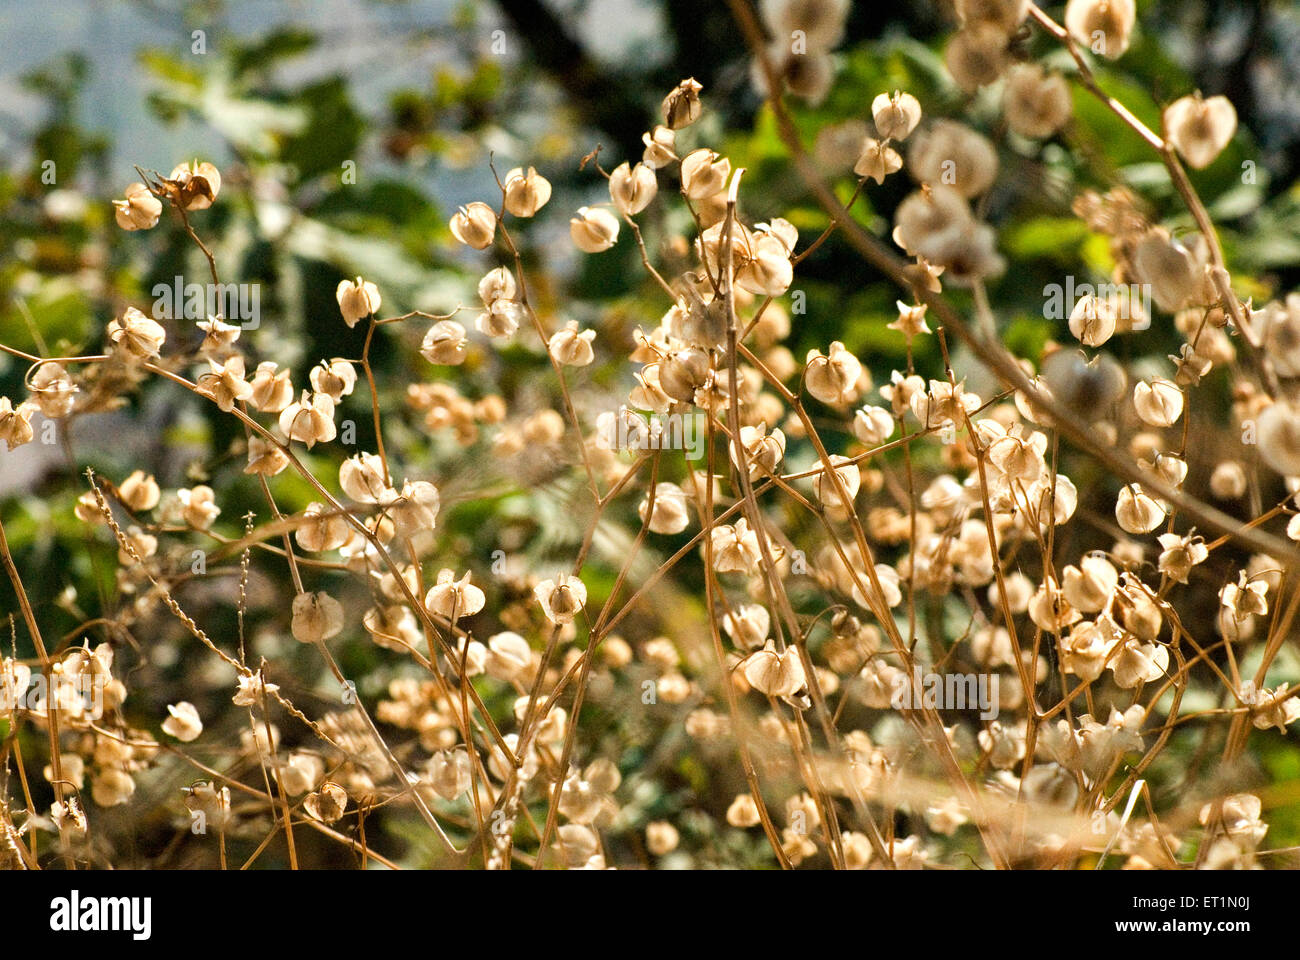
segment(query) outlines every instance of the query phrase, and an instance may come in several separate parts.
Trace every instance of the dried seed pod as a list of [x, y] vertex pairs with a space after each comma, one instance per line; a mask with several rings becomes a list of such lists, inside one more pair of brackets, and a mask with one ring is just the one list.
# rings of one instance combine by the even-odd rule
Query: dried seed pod
[[355, 280], [342, 280], [336, 289], [336, 298], [345, 323], [351, 328], [361, 320], [378, 312], [382, 301], [376, 285], [358, 276]]
[[985, 22], [975, 22], [967, 25], [952, 36], [945, 51], [945, 63], [955, 82], [967, 93], [974, 93], [982, 86], [995, 82], [1003, 72], [1008, 62], [1008, 35], [996, 25]]
[[169, 716], [161, 725], [162, 731], [182, 742], [192, 742], [202, 733], [203, 725], [196, 708], [192, 703], [185, 701], [167, 705]]
[[1061, 75], [1047, 72], [1037, 64], [1020, 64], [1010, 69], [1003, 94], [1003, 110], [1009, 127], [1018, 134], [1035, 139], [1044, 139], [1056, 133], [1071, 117], [1072, 103], [1068, 84]]
[[661, 107], [667, 128], [674, 131], [694, 123], [699, 117], [702, 111], [699, 95], [703, 88], [693, 77], [681, 81], [665, 98]]
[[707, 148], [701, 148], [690, 153], [683, 159], [681, 167], [682, 190], [689, 199], [699, 200], [711, 197], [724, 190], [731, 171], [730, 161]]
[[456, 240], [474, 249], [481, 250], [491, 245], [495, 237], [496, 213], [485, 203], [476, 201], [458, 209], [457, 213], [451, 218], [449, 225], [451, 233]]
[[1180, 98], [1166, 108], [1162, 115], [1163, 128], [1168, 139], [1194, 169], [1206, 168], [1222, 151], [1236, 131], [1237, 117], [1235, 109], [1230, 101], [1222, 95], [1204, 99], [1198, 93]]
[[1129, 484], [1120, 489], [1116, 504], [1115, 513], [1118, 524], [1125, 532], [1135, 534], [1152, 532], [1165, 518], [1165, 511], [1156, 500], [1145, 493], [1136, 484]]
[[1136, 9], [1134, 0], [1069, 0], [1066, 7], [1064, 23], [1071, 36], [1094, 53], [1112, 60], [1120, 58], [1127, 49], [1136, 20]]
[[341, 632], [344, 624], [344, 614], [341, 604], [324, 591], [313, 593], [300, 593], [294, 599], [292, 606], [291, 631], [296, 640], [307, 643], [327, 640]]
[[420, 353], [429, 362], [438, 365], [459, 365], [465, 361], [467, 341], [465, 327], [454, 320], [442, 320], [433, 324], [426, 333], [421, 345]]
[[166, 334], [163, 327], [134, 307], [127, 307], [121, 317], [110, 321], [107, 330], [108, 338], [131, 358], [146, 359], [157, 357], [165, 340]]
[[525, 174], [522, 168], [514, 168], [506, 173], [503, 183], [505, 209], [513, 215], [524, 218], [532, 217], [549, 201], [552, 190], [550, 182], [539, 174], [530, 166]]
[[997, 173], [998, 162], [995, 148], [987, 138], [965, 125], [949, 120], [940, 120], [915, 138], [909, 151], [909, 170], [915, 179], [932, 187], [950, 186], [967, 198], [978, 196], [986, 192], [993, 183]]
[[921, 106], [915, 97], [908, 93], [895, 91], [892, 96], [884, 93], [877, 95], [871, 103], [872, 118], [880, 138], [899, 141], [905, 140], [912, 132], [920, 121], [922, 114]]
[[599, 207], [581, 207], [570, 221], [570, 234], [576, 246], [583, 252], [594, 254], [610, 249], [618, 241], [619, 225], [617, 218], [607, 210]]
[[653, 200], [657, 193], [657, 180], [653, 168], [641, 162], [632, 167], [628, 162], [623, 162], [610, 173], [609, 188], [611, 198], [616, 208], [625, 216], [633, 216], [643, 211]]
[[152, 228], [159, 222], [162, 208], [162, 203], [145, 184], [137, 182], [128, 185], [124, 192], [124, 199], [112, 201], [117, 225], [124, 230], [133, 231]]
[[1184, 403], [1182, 389], [1167, 379], [1157, 377], [1137, 383], [1134, 388], [1133, 400], [1138, 417], [1146, 424], [1157, 427], [1168, 427], [1174, 424], [1182, 414]]

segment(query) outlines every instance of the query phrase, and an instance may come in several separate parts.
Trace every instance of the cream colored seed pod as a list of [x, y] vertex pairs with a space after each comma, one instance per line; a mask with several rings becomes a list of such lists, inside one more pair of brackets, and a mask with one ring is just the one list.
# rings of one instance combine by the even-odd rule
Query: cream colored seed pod
[[294, 599], [292, 606], [291, 631], [296, 640], [305, 643], [327, 640], [340, 633], [344, 625], [344, 614], [342, 606], [326, 592], [300, 593]]
[[1138, 382], [1134, 387], [1133, 400], [1138, 417], [1146, 424], [1156, 427], [1169, 427], [1177, 421], [1183, 412], [1184, 400], [1182, 390], [1174, 382], [1161, 378]]
[[439, 491], [435, 485], [427, 481], [418, 480], [414, 481], [406, 480], [387, 510], [397, 536], [409, 538], [434, 529], [441, 504]]
[[484, 667], [487, 674], [499, 680], [510, 682], [521, 678], [531, 665], [532, 653], [528, 641], [515, 632], [503, 632], [490, 637], [487, 644], [488, 651]]
[[591, 254], [603, 252], [613, 247], [617, 240], [619, 232], [619, 223], [616, 217], [607, 210], [599, 207], [581, 207], [570, 221], [570, 234], [575, 245], [583, 252]]
[[702, 106], [699, 96], [703, 88], [693, 77], [681, 81], [665, 98], [661, 107], [666, 126], [671, 132], [694, 123], [701, 116]]
[[295, 539], [301, 548], [310, 552], [322, 552], [337, 549], [349, 541], [353, 530], [342, 514], [318, 502], [312, 502], [303, 512], [304, 523], [295, 531]]
[[569, 320], [564, 327], [551, 336], [548, 342], [548, 348], [553, 358], [562, 365], [580, 367], [589, 365], [594, 359], [594, 352], [591, 344], [595, 340], [596, 330], [579, 331], [577, 321]]
[[1003, 96], [1003, 109], [1009, 128], [1023, 136], [1035, 139], [1042, 139], [1052, 136], [1069, 120], [1073, 108], [1068, 84], [1061, 75], [1044, 71], [1037, 63], [1016, 65], [1008, 73]]
[[[679, 485], [660, 480], [654, 487], [653, 515], [649, 517], [648, 528], [651, 532], [670, 535], [680, 533], [686, 529], [690, 522], [689, 499]], [[645, 523], [650, 512], [650, 499], [648, 491], [638, 508], [638, 514]]]
[[287, 369], [279, 370], [275, 361], [263, 361], [258, 365], [251, 382], [253, 390], [249, 400], [250, 404], [259, 411], [267, 413], [280, 413], [293, 402], [294, 390], [290, 379], [291, 371]]
[[451, 233], [457, 241], [474, 249], [481, 250], [491, 245], [495, 237], [496, 215], [490, 206], [480, 201], [476, 201], [458, 209], [451, 219], [449, 225]]
[[460, 365], [467, 357], [466, 348], [467, 343], [465, 327], [454, 320], [441, 320], [431, 326], [422, 341], [420, 353], [429, 362], [436, 365]]
[[806, 683], [806, 679], [798, 651], [792, 647], [778, 653], [769, 641], [763, 648], [749, 655], [742, 664], [742, 670], [746, 680], [753, 689], [772, 697], [790, 696], [802, 690]]
[[853, 423], [853, 433], [858, 440], [869, 446], [877, 446], [888, 440], [892, 435], [896, 427], [896, 423], [891, 413], [881, 407], [868, 405], [863, 407], [856, 412]]
[[904, 141], [915, 129], [922, 117], [922, 110], [918, 100], [909, 93], [895, 91], [892, 96], [882, 93], [875, 97], [871, 105], [872, 116], [878, 135], [886, 140]]
[[1196, 297], [1201, 283], [1202, 269], [1195, 251], [1186, 241], [1174, 241], [1168, 232], [1160, 227], [1147, 232], [1134, 248], [1133, 261], [1134, 270], [1141, 281], [1151, 286], [1152, 294], [1158, 306], [1167, 312], [1177, 312]]
[[653, 131], [644, 133], [642, 137], [644, 148], [642, 162], [648, 167], [654, 170], [661, 169], [677, 159], [674, 152], [675, 136], [673, 129], [660, 125], [655, 127]]
[[201, 162], [197, 160], [175, 166], [167, 180], [168, 187], [175, 205], [188, 212], [208, 209], [218, 196], [221, 186], [221, 179], [218, 169], [210, 162]]
[[903, 164], [902, 157], [889, 145], [873, 138], [865, 138], [861, 150], [853, 167], [853, 172], [859, 176], [868, 178], [879, 184], [883, 183], [886, 177], [902, 168]]
[[203, 725], [197, 710], [193, 704], [185, 701], [174, 704], [169, 704], [167, 708], [169, 716], [161, 725], [163, 732], [182, 742], [191, 742], [201, 736]]
[[1163, 126], [1168, 139], [1193, 168], [1200, 169], [1208, 166], [1222, 151], [1236, 131], [1237, 115], [1232, 104], [1224, 95], [1203, 99], [1199, 93], [1181, 98], [1168, 106], [1162, 114]]
[[334, 358], [328, 361], [323, 360], [310, 371], [309, 379], [313, 389], [318, 392], [328, 394], [336, 403], [344, 397], [350, 395], [355, 388], [357, 377], [355, 369], [351, 362], [343, 358]]
[[971, 128], [955, 121], [941, 120], [915, 137], [909, 152], [909, 171], [915, 179], [932, 187], [950, 186], [967, 198], [976, 197], [986, 192], [995, 180], [998, 167], [997, 153], [991, 141]]
[[996, 25], [985, 22], [975, 22], [967, 25], [952, 36], [945, 51], [945, 63], [955, 82], [967, 93], [974, 93], [981, 87], [996, 81], [1006, 67], [1008, 60], [1008, 35]]
[[361, 452], [343, 461], [339, 469], [339, 479], [340, 485], [345, 494], [359, 503], [373, 504], [389, 502], [395, 494], [385, 479], [383, 463], [377, 455], [366, 452]]
[[133, 512], [151, 511], [160, 501], [160, 488], [152, 474], [147, 476], [141, 470], [136, 470], [125, 479], [118, 487], [118, 493], [125, 505]]
[[653, 200], [657, 193], [657, 179], [652, 168], [643, 163], [639, 163], [634, 166], [625, 161], [611, 172], [609, 182], [609, 189], [612, 201], [621, 214], [631, 217], [643, 211]]
[[514, 168], [507, 173], [503, 183], [505, 209], [515, 216], [523, 218], [533, 217], [549, 201], [552, 191], [551, 183], [532, 167], [528, 167], [526, 174], [522, 168]]
[[811, 395], [822, 402], [834, 406], [852, 403], [858, 394], [857, 383], [862, 371], [861, 363], [847, 350], [842, 342], [834, 341], [830, 346], [828, 354], [824, 355], [814, 349], [807, 355], [805, 369], [805, 386]]
[[731, 171], [730, 161], [707, 148], [701, 148], [690, 153], [682, 161], [681, 170], [682, 190], [689, 199], [698, 200], [714, 196], [722, 191], [725, 187]]
[[672, 824], [666, 821], [653, 821], [646, 825], [646, 847], [651, 854], [657, 856], [664, 856], [677, 848], [680, 838], [677, 830]]
[[336, 298], [345, 323], [351, 328], [361, 320], [378, 312], [382, 301], [378, 290], [375, 284], [358, 277], [353, 280], [342, 280], [336, 289]]
[[723, 622], [724, 629], [735, 646], [743, 650], [754, 650], [762, 647], [767, 639], [770, 631], [771, 619], [767, 608], [759, 603], [741, 604], [725, 615]]
[[1265, 408], [1255, 421], [1256, 449], [1263, 462], [1282, 475], [1290, 477], [1300, 476], [1300, 406], [1281, 400]]
[[309, 816], [322, 823], [333, 823], [340, 819], [347, 808], [348, 796], [343, 787], [331, 781], [327, 781], [320, 786], [318, 791], [307, 796], [303, 802], [303, 807]]
[[166, 336], [164, 328], [159, 324], [134, 307], [127, 307], [122, 316], [111, 321], [107, 328], [108, 338], [130, 357], [138, 359], [150, 359], [158, 356]]
[[1083, 614], [1100, 612], [1110, 600], [1118, 585], [1118, 573], [1114, 567], [1105, 557], [1097, 555], [1083, 558], [1078, 567], [1071, 565], [1066, 567], [1063, 572], [1062, 590], [1067, 601]]
[[570, 624], [586, 605], [587, 593], [585, 584], [577, 577], [566, 574], [561, 574], [555, 578], [544, 581], [535, 587], [534, 594], [548, 620], [556, 624]]
[[1117, 59], [1127, 50], [1136, 20], [1136, 9], [1134, 0], [1069, 0], [1065, 14], [1065, 25], [1072, 38], [1095, 54], [1112, 60]]
[[1117, 498], [1115, 513], [1118, 524], [1127, 533], [1135, 534], [1151, 532], [1164, 520], [1165, 512], [1158, 502], [1135, 485], [1131, 484], [1121, 488]]
[[133, 231], [152, 228], [158, 223], [162, 209], [162, 202], [142, 183], [137, 182], [129, 185], [124, 192], [125, 199], [112, 201], [115, 212], [115, 221], [120, 228], [127, 231]]
[[456, 580], [454, 570], [444, 568], [439, 571], [435, 585], [430, 588], [425, 597], [425, 607], [431, 613], [450, 620], [475, 615], [483, 609], [486, 600], [484, 592], [470, 582], [471, 574], [467, 571], [460, 580]]
[[280, 414], [279, 423], [280, 429], [289, 439], [304, 442], [310, 449], [318, 442], [330, 442], [336, 437], [336, 428], [333, 420], [335, 408], [333, 399], [327, 394], [319, 393], [312, 394], [304, 389], [300, 400], [287, 406]]
[[1225, 460], [1218, 463], [1211, 475], [1209, 483], [1211, 492], [1218, 500], [1234, 500], [1243, 497], [1248, 487], [1248, 480], [1244, 465], [1238, 460]]

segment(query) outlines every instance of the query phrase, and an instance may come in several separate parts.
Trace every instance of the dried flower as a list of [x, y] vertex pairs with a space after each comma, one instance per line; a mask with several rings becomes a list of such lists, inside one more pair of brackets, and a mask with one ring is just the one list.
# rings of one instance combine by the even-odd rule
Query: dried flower
[[345, 323], [351, 328], [361, 320], [378, 312], [382, 301], [376, 285], [358, 276], [355, 280], [345, 280], [340, 282], [336, 290], [336, 298]]
[[668, 129], [676, 130], [694, 123], [700, 116], [702, 109], [699, 95], [703, 88], [693, 77], [681, 81], [665, 98], [661, 109]]
[[292, 608], [291, 632], [299, 642], [306, 643], [328, 640], [341, 632], [344, 625], [344, 615], [342, 605], [328, 594], [322, 591], [314, 593], [300, 593], [293, 599]]
[[1183, 97], [1166, 107], [1162, 115], [1163, 128], [1168, 139], [1194, 169], [1206, 168], [1222, 151], [1236, 131], [1237, 115], [1232, 103], [1222, 95], [1204, 99], [1198, 93]]
[[811, 395], [822, 402], [834, 406], [852, 403], [857, 398], [857, 383], [862, 371], [861, 363], [847, 350], [842, 342], [834, 341], [830, 346], [828, 354], [824, 355], [813, 349], [806, 358], [805, 375], [805, 386]]
[[919, 124], [922, 114], [921, 107], [917, 99], [909, 93], [895, 91], [892, 96], [882, 93], [874, 98], [871, 105], [873, 120], [878, 134], [881, 138], [898, 141], [905, 140]]
[[674, 152], [675, 140], [675, 135], [672, 129], [664, 126], [656, 126], [653, 131], [643, 134], [644, 149], [642, 162], [652, 170], [660, 169], [675, 161], [677, 158]]
[[687, 155], [682, 162], [682, 188], [687, 197], [698, 200], [708, 198], [724, 190], [731, 171], [730, 160], [706, 148], [700, 148]]
[[625, 216], [633, 216], [644, 210], [655, 198], [657, 191], [657, 180], [653, 168], [643, 163], [638, 163], [634, 167], [625, 161], [614, 169], [610, 175], [609, 184], [610, 195], [615, 207]]
[[35, 435], [30, 421], [37, 408], [35, 404], [24, 402], [14, 407], [9, 397], [0, 397], [0, 438], [5, 441], [7, 449], [11, 451], [16, 447], [30, 442]]
[[1134, 389], [1133, 400], [1138, 417], [1146, 424], [1158, 427], [1167, 427], [1176, 422], [1182, 413], [1184, 400], [1182, 390], [1174, 382], [1161, 378], [1153, 378], [1136, 384]]
[[159, 222], [162, 208], [162, 203], [145, 184], [137, 182], [128, 185], [124, 192], [124, 199], [112, 201], [115, 211], [115, 219], [118, 226], [124, 230], [133, 231], [152, 228]]
[[478, 250], [486, 249], [494, 240], [496, 224], [496, 213], [485, 203], [476, 201], [459, 208], [456, 214], [452, 217], [449, 225], [453, 237], [461, 243]]
[[194, 529], [205, 530], [209, 528], [221, 511], [215, 504], [215, 493], [211, 487], [204, 485], [199, 485], [188, 489], [182, 488], [177, 491], [177, 498], [181, 507], [182, 518]]
[[1135, 0], [1069, 0], [1065, 13], [1065, 25], [1071, 36], [1094, 53], [1112, 60], [1117, 59], [1127, 50], [1136, 18]]
[[554, 579], [549, 579], [537, 585], [533, 591], [547, 619], [556, 624], [570, 623], [585, 606], [587, 598], [586, 587], [579, 578], [562, 573]]
[[107, 328], [107, 333], [111, 341], [117, 345], [130, 357], [140, 359], [149, 359], [158, 356], [165, 339], [166, 334], [162, 326], [133, 307], [128, 307], [120, 318], [112, 319]]
[[467, 341], [465, 328], [454, 320], [442, 320], [433, 324], [426, 333], [421, 345], [420, 353], [428, 362], [439, 365], [458, 365], [464, 362], [466, 355], [466, 347]]
[[570, 233], [574, 243], [582, 252], [594, 254], [610, 249], [618, 241], [619, 225], [617, 218], [607, 210], [600, 207], [581, 207], [570, 221]]
[[468, 571], [457, 581], [453, 570], [445, 568], [439, 571], [435, 585], [429, 589], [424, 600], [425, 606], [430, 613], [451, 620], [474, 615], [482, 610], [486, 601], [484, 591], [469, 582], [471, 575]]
[[335, 358], [328, 361], [323, 360], [310, 371], [309, 378], [313, 390], [330, 396], [336, 403], [353, 392], [357, 377], [355, 369], [351, 362], [342, 358]]
[[1118, 524], [1125, 532], [1134, 534], [1151, 532], [1164, 520], [1165, 511], [1156, 500], [1145, 493], [1135, 484], [1130, 484], [1121, 488], [1117, 498], [1115, 513]]
[[346, 810], [348, 802], [347, 792], [338, 784], [327, 780], [320, 787], [318, 791], [307, 796], [303, 802], [303, 807], [307, 814], [316, 820], [325, 823], [333, 823], [340, 819]]
[[180, 209], [190, 212], [209, 208], [216, 199], [221, 187], [221, 178], [216, 166], [207, 162], [201, 162], [196, 159], [187, 164], [182, 164], [175, 167], [166, 181], [172, 200]]
[[279, 419], [280, 430], [290, 439], [305, 442], [310, 449], [318, 442], [330, 442], [337, 436], [334, 421], [334, 401], [328, 394], [318, 392], [314, 394], [304, 390], [299, 401], [292, 403], [281, 412]]
[[1023, 136], [1039, 140], [1052, 136], [1069, 120], [1073, 108], [1068, 84], [1060, 74], [1046, 72], [1039, 64], [1029, 63], [1014, 66], [1009, 70], [1003, 94], [1003, 108], [1009, 128]]
[[507, 172], [503, 183], [505, 209], [513, 215], [524, 218], [533, 217], [549, 201], [552, 190], [550, 182], [539, 174], [530, 166], [526, 173], [520, 168], [514, 168]]
[[263, 361], [258, 366], [251, 381], [252, 391], [248, 401], [254, 408], [264, 413], [279, 413], [292, 403], [294, 393], [289, 369], [279, 370], [275, 361]]
[[185, 701], [174, 704], [169, 704], [167, 708], [169, 716], [161, 725], [163, 732], [183, 742], [191, 742], [199, 737], [202, 732], [203, 726], [197, 710], [193, 704]]
[[580, 367], [589, 365], [594, 359], [594, 353], [591, 345], [597, 335], [593, 329], [579, 332], [577, 320], [566, 322], [565, 327], [553, 334], [548, 342], [550, 353], [559, 364]]

